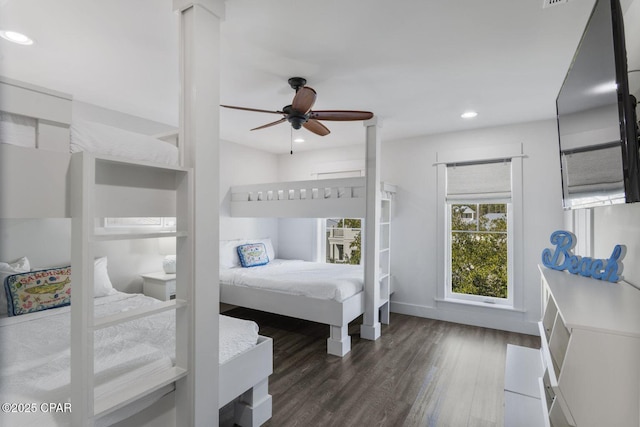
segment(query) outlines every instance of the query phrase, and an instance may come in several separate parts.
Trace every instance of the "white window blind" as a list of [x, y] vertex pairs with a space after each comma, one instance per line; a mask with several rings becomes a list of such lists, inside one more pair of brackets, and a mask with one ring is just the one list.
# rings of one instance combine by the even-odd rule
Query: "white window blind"
[[446, 194], [447, 200], [462, 199], [481, 199], [490, 198], [509, 199], [511, 195], [511, 162], [508, 158], [500, 161], [480, 163], [452, 164], [448, 164], [446, 170]]

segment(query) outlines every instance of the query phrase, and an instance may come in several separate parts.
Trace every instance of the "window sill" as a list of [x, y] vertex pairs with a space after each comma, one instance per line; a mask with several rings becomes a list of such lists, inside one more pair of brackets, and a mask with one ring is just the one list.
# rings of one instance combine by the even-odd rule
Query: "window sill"
[[485, 302], [481, 302], [449, 298], [434, 298], [435, 301], [439, 303], [447, 303], [463, 305], [485, 308], [507, 311], [525, 313], [526, 310], [516, 308], [511, 306], [499, 304]]

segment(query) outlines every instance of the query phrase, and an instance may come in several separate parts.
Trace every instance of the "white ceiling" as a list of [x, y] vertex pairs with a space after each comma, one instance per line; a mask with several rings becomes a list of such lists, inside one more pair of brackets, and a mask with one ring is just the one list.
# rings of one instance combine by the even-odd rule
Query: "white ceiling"
[[[221, 73], [221, 103], [276, 111], [290, 103], [294, 93], [286, 81], [291, 76], [303, 76], [319, 94], [314, 109], [358, 109], [373, 111], [383, 121], [382, 138], [388, 140], [554, 117], [556, 97], [595, 0], [577, 0], [544, 9], [541, 0], [436, 1], [416, 0], [337, 0], [313, 1], [274, 0], [228, 0], [222, 30]], [[173, 13], [171, 0], [0, 0], [0, 28], [24, 32], [37, 41], [32, 47], [17, 46], [0, 39], [0, 74], [72, 94], [76, 99], [173, 125], [177, 125], [178, 85], [177, 16]], [[278, 153], [289, 152], [290, 128], [287, 123], [250, 133], [249, 129], [279, 119], [277, 115], [221, 109], [221, 138]], [[294, 148], [302, 150], [361, 143], [365, 137], [362, 123], [324, 122], [333, 132], [324, 138], [303, 131], [306, 142]], [[479, 111], [479, 117], [464, 122], [459, 115], [468, 108]], [[625, 10], [633, 0], [623, 0]]]

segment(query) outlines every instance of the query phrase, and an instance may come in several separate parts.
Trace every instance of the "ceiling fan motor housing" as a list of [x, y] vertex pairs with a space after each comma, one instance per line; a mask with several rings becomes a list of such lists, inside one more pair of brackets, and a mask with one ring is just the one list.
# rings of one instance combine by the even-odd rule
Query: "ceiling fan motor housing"
[[288, 119], [294, 129], [299, 130], [302, 126], [302, 125], [308, 121], [308, 118], [304, 117], [296, 116], [289, 116]]
[[297, 92], [301, 87], [305, 86], [307, 82], [305, 78], [297, 77], [293, 77], [288, 79], [288, 82], [291, 87]]
[[299, 130], [303, 124], [307, 122], [309, 118], [309, 114], [303, 114], [297, 111], [292, 109], [291, 105], [283, 107], [283, 112], [286, 116], [286, 118], [291, 124], [294, 129]]

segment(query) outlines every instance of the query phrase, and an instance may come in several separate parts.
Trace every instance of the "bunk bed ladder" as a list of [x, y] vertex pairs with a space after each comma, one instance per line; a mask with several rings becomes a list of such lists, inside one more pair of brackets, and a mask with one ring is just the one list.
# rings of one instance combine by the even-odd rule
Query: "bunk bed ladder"
[[[72, 244], [71, 260], [73, 285], [71, 311], [71, 386], [72, 426], [92, 426], [97, 418], [117, 410], [173, 382], [179, 387], [179, 380], [189, 374], [189, 332], [192, 328], [190, 299], [193, 293], [191, 239], [189, 219], [193, 204], [192, 174], [189, 169], [128, 160], [83, 152], [72, 154], [70, 179], [71, 188]], [[100, 318], [94, 318], [93, 286], [94, 262], [96, 243], [105, 241], [156, 238], [160, 236], [177, 237], [177, 299]], [[155, 374], [146, 376], [127, 386], [109, 391], [98, 399], [94, 395], [94, 333], [98, 330], [168, 310], [176, 310], [176, 364]], [[96, 219], [109, 216], [113, 217], [158, 216], [177, 216], [177, 231], [158, 233], [105, 233], [96, 231]], [[158, 208], [162, 213], [153, 215]]]
[[380, 298], [379, 302], [380, 318], [380, 322], [384, 324], [389, 324], [390, 300], [392, 293], [393, 295], [392, 278], [390, 269], [391, 249], [390, 245], [391, 231], [391, 213], [392, 201], [396, 191], [396, 186], [381, 181], [380, 187], [381, 203], [379, 230], [380, 241], [379, 254], [379, 265], [380, 273], [379, 277], [380, 289]]

